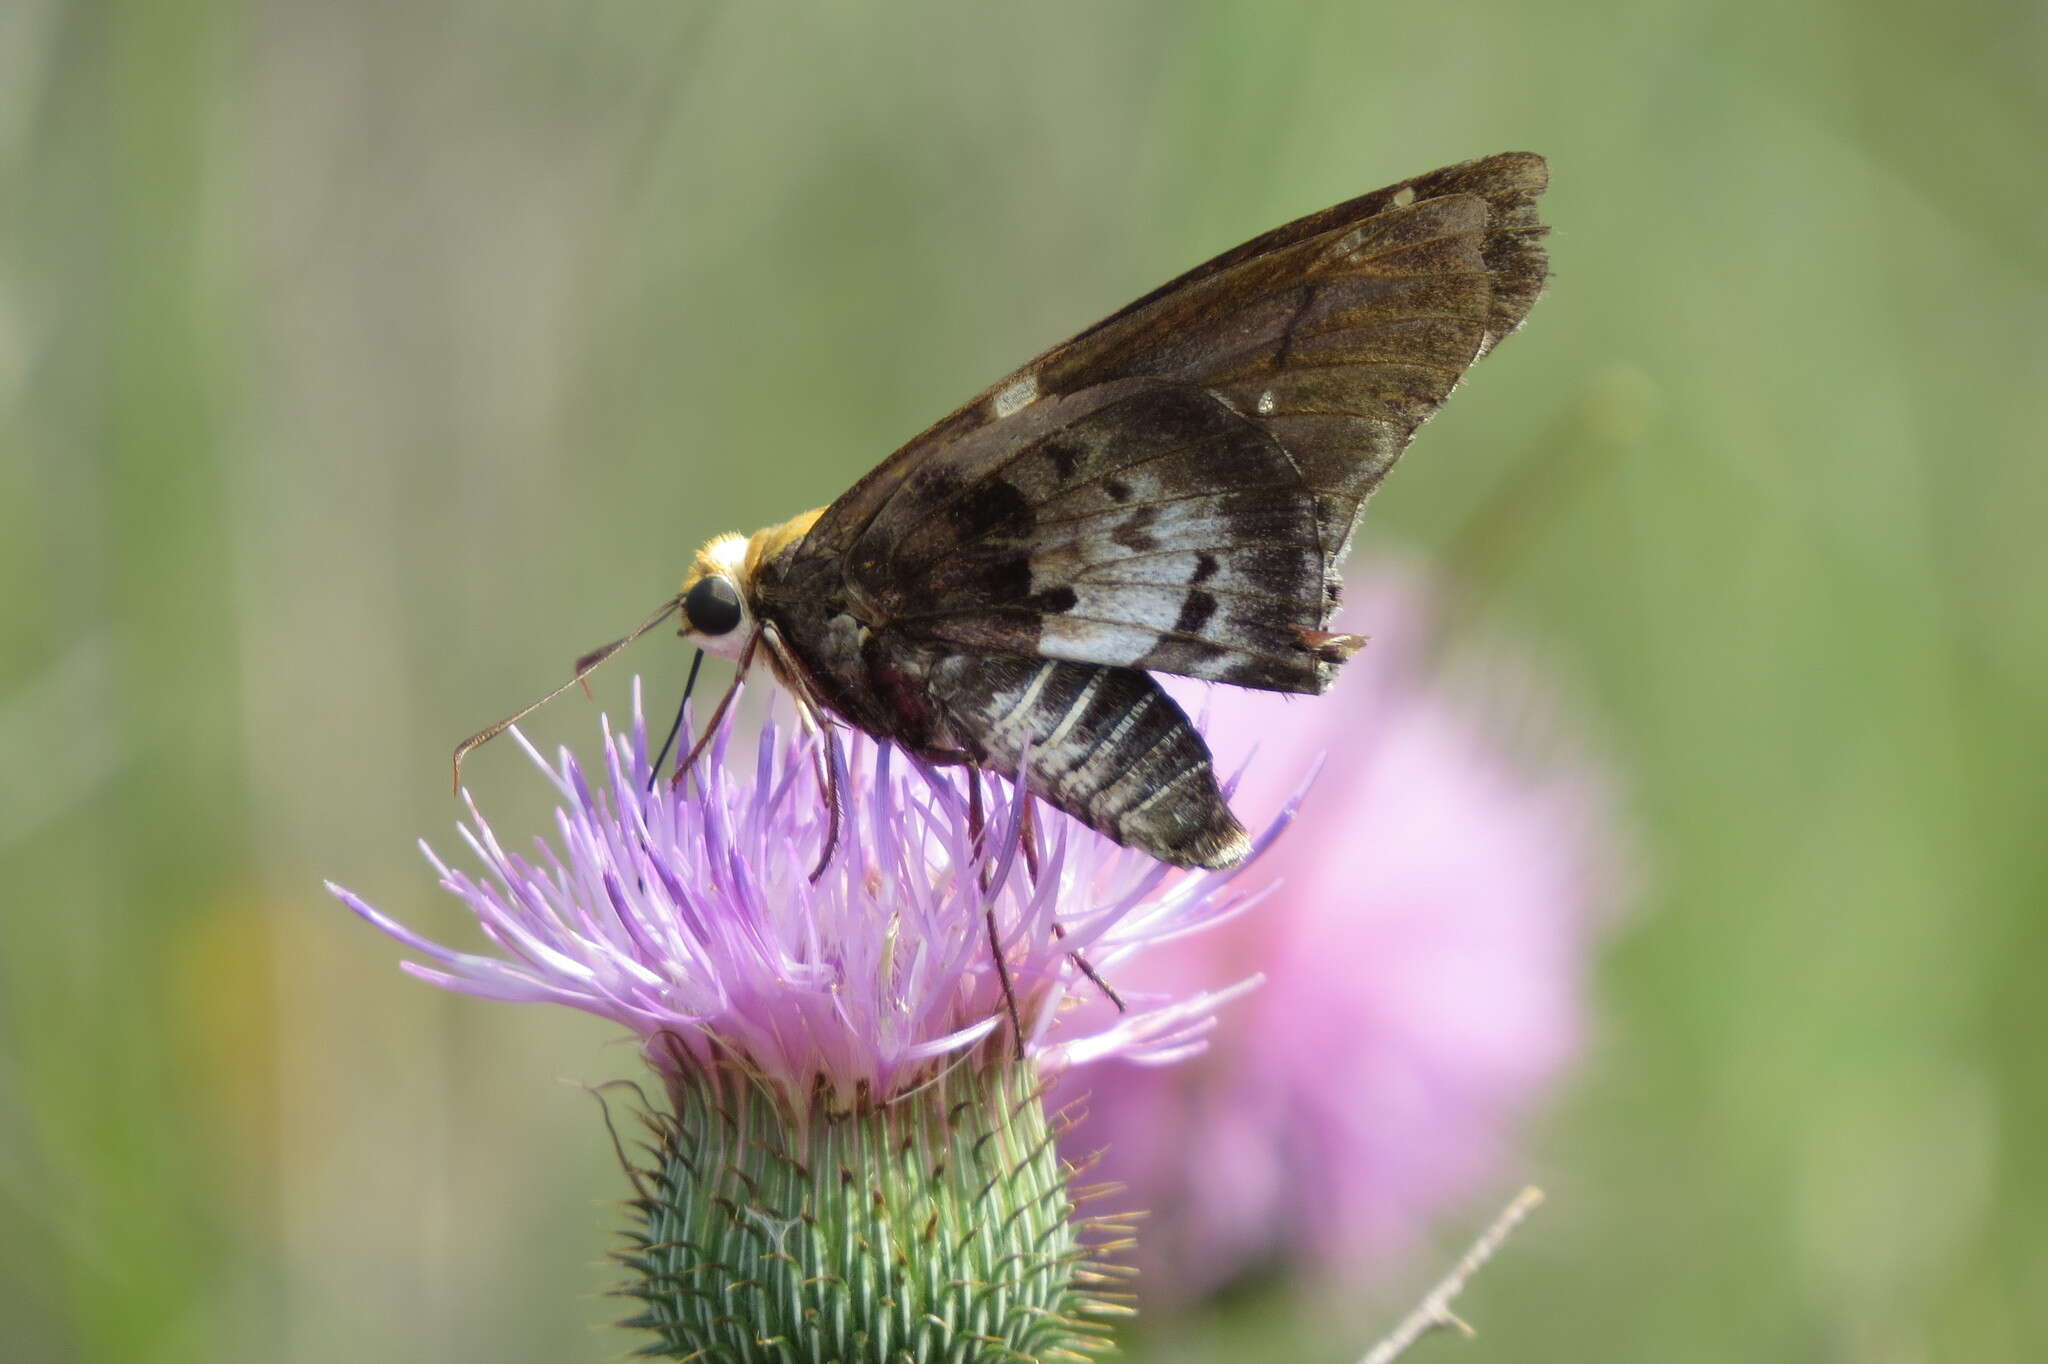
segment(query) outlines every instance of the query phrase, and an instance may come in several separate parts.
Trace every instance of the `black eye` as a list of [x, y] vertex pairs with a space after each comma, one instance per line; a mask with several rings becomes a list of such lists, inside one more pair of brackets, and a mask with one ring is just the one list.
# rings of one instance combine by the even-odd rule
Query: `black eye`
[[724, 576], [711, 575], [699, 579], [686, 594], [683, 606], [692, 628], [702, 634], [716, 636], [728, 633], [739, 625], [743, 615], [740, 598], [734, 584]]

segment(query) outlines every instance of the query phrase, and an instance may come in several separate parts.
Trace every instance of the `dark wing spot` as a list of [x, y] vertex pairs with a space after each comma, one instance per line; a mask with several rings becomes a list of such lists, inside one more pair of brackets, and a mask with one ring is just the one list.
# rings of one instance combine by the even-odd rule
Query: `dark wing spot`
[[985, 602], [1006, 603], [1024, 599], [1030, 593], [1031, 569], [1029, 558], [1021, 554], [1011, 554], [974, 569], [969, 579], [963, 584], [966, 595]]
[[1151, 507], [1141, 507], [1132, 512], [1111, 533], [1110, 537], [1113, 542], [1135, 552], [1146, 552], [1158, 548], [1158, 540], [1148, 532], [1157, 519], [1157, 510]]
[[1218, 562], [1212, 554], [1206, 552], [1198, 554], [1191, 583], [1198, 584], [1205, 582], [1212, 578], [1218, 570]]
[[1036, 521], [1032, 505], [1025, 494], [1009, 482], [999, 479], [987, 479], [971, 488], [952, 506], [951, 515], [956, 532], [963, 541], [977, 539], [999, 531], [1012, 535], [1028, 532]]
[[1035, 594], [1027, 599], [1030, 605], [1044, 612], [1051, 613], [1062, 613], [1073, 609], [1077, 601], [1077, 592], [1071, 586], [1061, 586]]
[[[1300, 690], [1300, 686], [1291, 670], [1268, 659], [1255, 657], [1233, 662], [1214, 674], [1215, 679], [1233, 685], [1257, 689], [1284, 690]], [[1321, 691], [1323, 686], [1318, 685], [1316, 690]]]
[[1300, 295], [1289, 317], [1282, 327], [1280, 337], [1271, 362], [1273, 369], [1284, 368], [1288, 363], [1290, 349], [1294, 341], [1296, 332], [1315, 297], [1318, 285], [1313, 281], [1308, 281], [1301, 286]]
[[1217, 676], [1223, 680], [1234, 680], [1210, 671], [1228, 650], [1206, 639], [1162, 636], [1132, 665], [1140, 670], [1188, 673], [1203, 676]]
[[960, 490], [964, 485], [962, 478], [948, 465], [934, 461], [928, 462], [912, 474], [906, 489], [917, 497], [944, 501]]
[[1284, 492], [1269, 490], [1239, 490], [1228, 495], [1221, 501], [1230, 541], [1235, 544], [1257, 545], [1276, 541], [1284, 543], [1292, 540], [1304, 516], [1312, 514], [1312, 503]]
[[1121, 503], [1128, 501], [1132, 495], [1132, 490], [1128, 484], [1118, 479], [1110, 478], [1104, 480], [1102, 486], [1104, 491], [1114, 502]]
[[1061, 440], [1048, 440], [1043, 447], [1044, 453], [1051, 462], [1059, 480], [1063, 483], [1072, 479], [1082, 461], [1084, 452], [1072, 442]]
[[1198, 633], [1214, 615], [1217, 608], [1217, 600], [1211, 593], [1197, 589], [1188, 591], [1173, 628], [1180, 633]]

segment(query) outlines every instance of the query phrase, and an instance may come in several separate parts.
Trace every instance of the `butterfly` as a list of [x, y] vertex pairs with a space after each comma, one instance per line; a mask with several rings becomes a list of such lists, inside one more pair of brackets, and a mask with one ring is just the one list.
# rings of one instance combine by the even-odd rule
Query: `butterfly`
[[[1548, 264], [1536, 204], [1547, 185], [1547, 163], [1534, 153], [1505, 153], [1438, 169], [1288, 223], [1195, 268], [1028, 363], [911, 440], [829, 505], [747, 536], [719, 535], [698, 551], [677, 595], [630, 635], [584, 657], [569, 684], [673, 613], [685, 638], [747, 670], [763, 662], [820, 734], [842, 722], [933, 762], [1001, 773], [1098, 832], [1176, 866], [1222, 868], [1244, 860], [1252, 844], [1223, 795], [1205, 740], [1153, 674], [1169, 674], [1276, 692], [1320, 694], [1365, 639], [1331, 630], [1342, 564], [1366, 499], [1471, 366], [1520, 325], [1544, 286]], [[459, 746], [461, 757], [527, 710]]]

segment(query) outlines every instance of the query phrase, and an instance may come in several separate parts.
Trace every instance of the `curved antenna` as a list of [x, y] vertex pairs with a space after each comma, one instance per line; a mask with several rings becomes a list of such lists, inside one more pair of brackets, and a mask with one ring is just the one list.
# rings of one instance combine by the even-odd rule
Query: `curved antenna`
[[559, 687], [532, 703], [466, 739], [455, 748], [453, 756], [454, 791], [460, 794], [462, 765], [465, 757], [476, 748], [501, 734], [519, 721], [582, 682], [593, 671], [626, 646], [654, 628], [680, 607], [682, 597], [678, 596], [668, 600], [651, 616], [625, 636], [586, 654], [577, 660], [573, 676]]

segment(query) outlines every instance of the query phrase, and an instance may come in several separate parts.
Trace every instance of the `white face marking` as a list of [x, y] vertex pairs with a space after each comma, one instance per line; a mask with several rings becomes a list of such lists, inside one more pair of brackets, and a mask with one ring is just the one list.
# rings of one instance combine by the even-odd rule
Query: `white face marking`
[[1261, 415], [1270, 415], [1274, 410], [1276, 405], [1274, 392], [1269, 389], [1261, 393], [1256, 403], [1256, 410]]
[[713, 656], [736, 661], [754, 632], [756, 625], [747, 601], [749, 584], [743, 570], [748, 544], [747, 538], [736, 533], [721, 536], [705, 547], [705, 557], [717, 572], [738, 587], [741, 604], [741, 621], [735, 628], [720, 635], [709, 635], [693, 632], [686, 635], [686, 640]]
[[991, 407], [994, 418], [1001, 421], [1037, 399], [1038, 385], [1035, 375], [1025, 374], [998, 391], [991, 400]]
[[1416, 199], [1415, 190], [1410, 186], [1404, 186], [1395, 193], [1392, 200], [1394, 206], [1404, 208], [1413, 204]]

